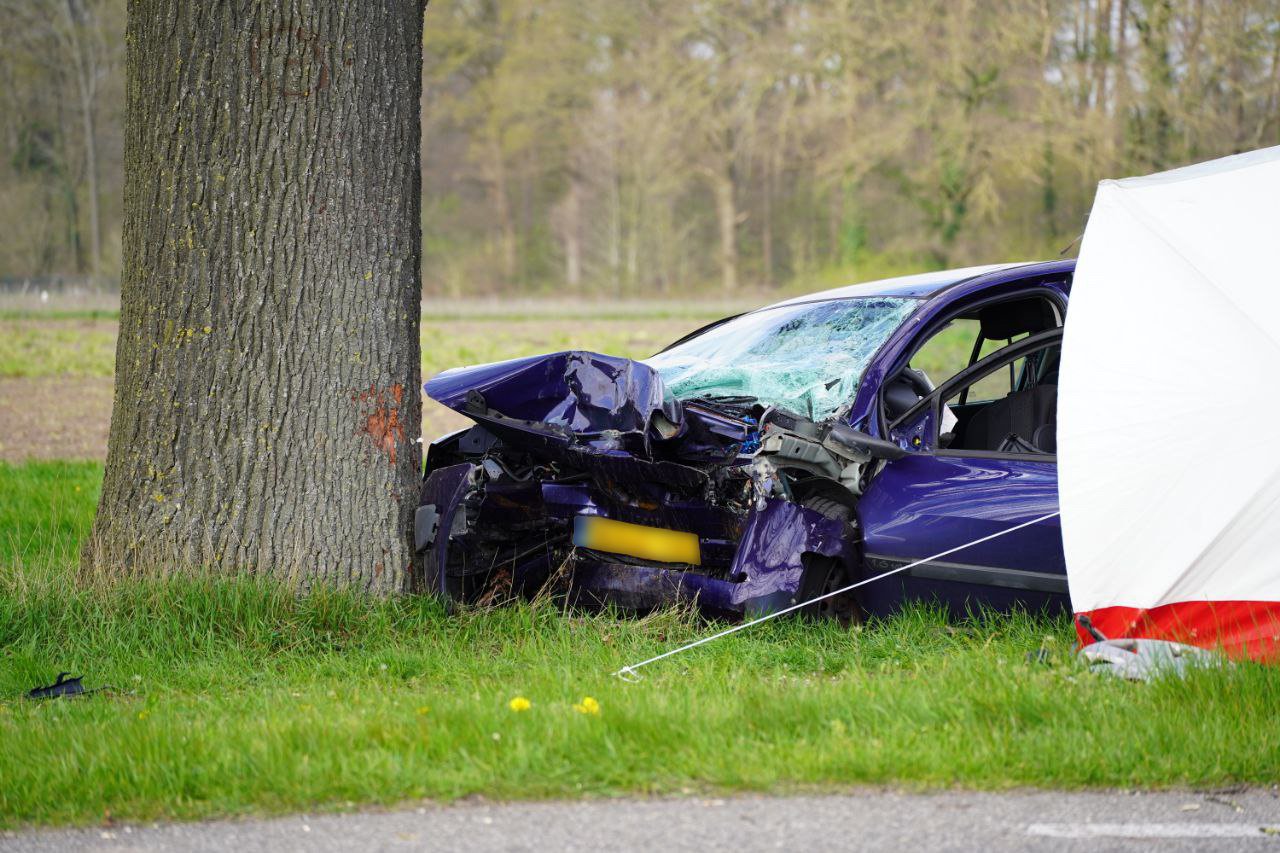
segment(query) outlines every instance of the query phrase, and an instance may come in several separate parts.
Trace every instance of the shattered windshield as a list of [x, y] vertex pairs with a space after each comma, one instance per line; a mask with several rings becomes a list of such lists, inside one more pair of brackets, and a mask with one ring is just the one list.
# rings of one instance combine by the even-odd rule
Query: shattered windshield
[[919, 304], [910, 298], [866, 297], [790, 305], [754, 312], [729, 321], [646, 360], [661, 375], [668, 390], [677, 398], [749, 398], [742, 401], [782, 407], [819, 421], [852, 399], [868, 361], [895, 329]]

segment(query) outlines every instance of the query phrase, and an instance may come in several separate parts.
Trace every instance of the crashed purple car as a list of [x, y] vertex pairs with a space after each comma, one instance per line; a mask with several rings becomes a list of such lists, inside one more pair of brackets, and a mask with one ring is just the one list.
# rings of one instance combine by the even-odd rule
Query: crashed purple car
[[[710, 324], [642, 361], [575, 350], [445, 371], [425, 384], [427, 395], [472, 419], [476, 425], [431, 443], [414, 531], [427, 587], [453, 601], [491, 603], [548, 590], [577, 603], [643, 610], [687, 599], [713, 615], [740, 616], [773, 611], [1053, 512], [1057, 507], [1054, 415], [1060, 342], [1074, 265], [1071, 261], [964, 269], [892, 279], [801, 297]], [[1053, 518], [811, 606], [811, 615], [847, 618], [886, 614], [910, 599], [936, 600], [949, 607], [1056, 608], [1066, 603], [1066, 576], [1058, 521]]]

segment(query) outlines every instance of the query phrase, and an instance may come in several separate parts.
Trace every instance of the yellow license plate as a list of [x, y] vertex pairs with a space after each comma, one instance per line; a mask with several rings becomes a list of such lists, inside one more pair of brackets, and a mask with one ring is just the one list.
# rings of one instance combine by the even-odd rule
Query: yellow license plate
[[660, 562], [700, 565], [700, 553], [699, 540], [696, 534], [627, 523], [596, 516], [576, 516], [574, 521], [573, 544], [580, 547]]

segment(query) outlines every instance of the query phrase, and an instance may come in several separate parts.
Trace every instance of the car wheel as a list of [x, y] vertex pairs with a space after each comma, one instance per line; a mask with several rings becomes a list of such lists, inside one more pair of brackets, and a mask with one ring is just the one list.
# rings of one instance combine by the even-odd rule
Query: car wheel
[[[797, 601], [807, 601], [837, 590], [849, 584], [849, 576], [844, 566], [837, 560], [817, 555], [808, 555], [805, 560], [805, 568], [801, 580]], [[800, 617], [818, 621], [835, 620], [844, 626], [861, 622], [860, 611], [855, 596], [850, 592], [822, 599], [798, 610]], [[802, 506], [820, 513], [828, 518], [850, 523], [853, 517], [853, 509], [841, 501], [822, 495], [813, 495], [803, 501]]]
[[[836, 560], [809, 554], [802, 577], [797, 601], [807, 601], [825, 595], [848, 585], [848, 575], [844, 567]], [[816, 601], [801, 608], [798, 613], [801, 618], [817, 621], [834, 620], [846, 626], [860, 622], [860, 612], [853, 594], [846, 592]]]
[[813, 495], [803, 501], [802, 506], [820, 513], [828, 518], [847, 522], [852, 519], [853, 509], [846, 504], [833, 498], [822, 495]]

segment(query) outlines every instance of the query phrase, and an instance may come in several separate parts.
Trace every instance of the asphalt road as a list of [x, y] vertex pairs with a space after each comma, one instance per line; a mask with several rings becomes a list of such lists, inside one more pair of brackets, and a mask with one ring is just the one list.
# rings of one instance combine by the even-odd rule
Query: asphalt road
[[383, 812], [293, 816], [288, 818], [0, 833], [0, 851], [106, 850], [117, 851], [195, 850], [200, 851], [403, 851], [416, 850], [495, 851], [553, 850], [598, 852], [602, 850], [745, 851], [789, 849], [930, 850], [1014, 850], [1147, 851], [1280, 849], [1280, 791], [1274, 789], [1224, 793], [1029, 792], [908, 794], [875, 790], [824, 796], [598, 800], [536, 803], [467, 803]]

